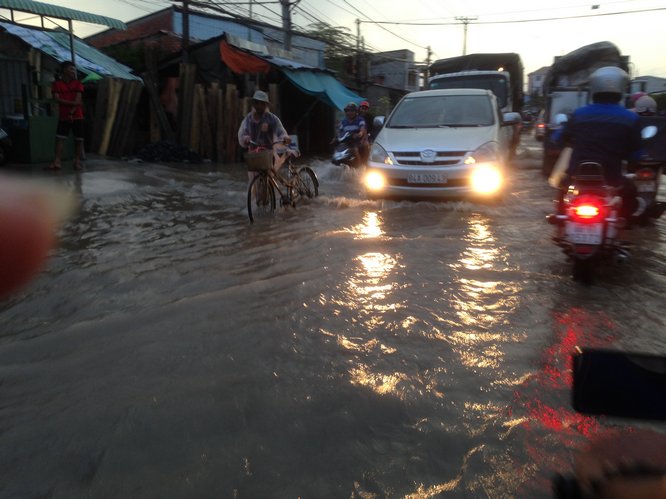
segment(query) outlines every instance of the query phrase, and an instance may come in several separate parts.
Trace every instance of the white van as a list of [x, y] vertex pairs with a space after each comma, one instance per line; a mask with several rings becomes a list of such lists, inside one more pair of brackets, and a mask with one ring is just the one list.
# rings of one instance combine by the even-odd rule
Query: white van
[[505, 188], [506, 171], [511, 143], [511, 127], [522, 120], [519, 113], [512, 112], [501, 114], [493, 92], [481, 89], [442, 89], [413, 92], [404, 96], [385, 121], [372, 146], [364, 179], [367, 195], [371, 198], [476, 198], [495, 199], [501, 197]]

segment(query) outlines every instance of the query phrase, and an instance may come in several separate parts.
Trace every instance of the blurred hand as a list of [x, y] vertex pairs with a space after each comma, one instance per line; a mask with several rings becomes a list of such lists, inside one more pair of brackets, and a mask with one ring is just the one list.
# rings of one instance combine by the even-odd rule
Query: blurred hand
[[575, 459], [575, 476], [581, 488], [589, 493], [596, 492], [595, 497], [636, 499], [643, 498], [666, 498], [666, 475], [636, 473], [636, 470], [646, 469], [666, 471], [666, 435], [648, 430], [637, 430], [631, 432], [606, 436], [592, 444]]
[[56, 241], [55, 232], [58, 226], [71, 212], [74, 204], [72, 195], [66, 192], [61, 192], [57, 186], [42, 185], [35, 182], [0, 174], [0, 250], [0, 300], [6, 298], [13, 292], [19, 289], [36, 276], [43, 266], [49, 251], [54, 247]]

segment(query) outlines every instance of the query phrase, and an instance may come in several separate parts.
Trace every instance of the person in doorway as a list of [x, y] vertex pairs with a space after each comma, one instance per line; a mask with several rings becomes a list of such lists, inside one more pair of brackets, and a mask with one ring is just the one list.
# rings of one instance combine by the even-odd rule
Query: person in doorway
[[58, 123], [56, 133], [55, 157], [49, 168], [53, 170], [61, 169], [61, 159], [65, 141], [69, 138], [70, 133], [73, 133], [75, 141], [75, 150], [73, 164], [74, 170], [81, 170], [81, 163], [83, 156], [84, 134], [84, 117], [82, 100], [84, 89], [83, 85], [76, 77], [76, 67], [72, 62], [68, 61], [61, 64], [62, 78], [53, 82], [52, 91], [55, 100], [58, 104]]
[[360, 148], [360, 152], [363, 163], [366, 164], [369, 156], [371, 144], [374, 139], [373, 125], [374, 117], [370, 112], [369, 107], [369, 101], [362, 101], [359, 106], [359, 113], [365, 122], [366, 132], [361, 142]]

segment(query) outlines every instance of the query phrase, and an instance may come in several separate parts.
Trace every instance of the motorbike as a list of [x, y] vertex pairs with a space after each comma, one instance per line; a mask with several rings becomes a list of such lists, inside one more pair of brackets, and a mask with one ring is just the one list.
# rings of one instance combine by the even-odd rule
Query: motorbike
[[558, 226], [557, 235], [553, 238], [555, 242], [573, 262], [573, 279], [587, 284], [591, 283], [594, 277], [595, 268], [603, 261], [610, 260], [616, 263], [623, 263], [629, 261], [631, 256], [628, 244], [622, 241], [621, 234], [626, 222], [619, 214], [622, 201], [615, 188], [606, 184], [603, 173], [605, 168], [598, 162], [582, 162], [577, 167], [571, 178], [568, 189], [558, 204], [558, 212], [547, 216], [547, 222]]
[[349, 132], [345, 132], [338, 136], [335, 141], [335, 147], [332, 159], [332, 163], [338, 166], [345, 165], [352, 168], [357, 168], [362, 165], [358, 150], [354, 143], [353, 134]]
[[636, 222], [644, 226], [649, 224], [651, 220], [659, 218], [666, 209], [666, 202], [657, 200], [662, 173], [666, 173], [664, 169], [666, 162], [666, 152], [663, 137], [659, 138], [659, 129], [666, 130], [666, 119], [662, 117], [642, 117], [643, 126], [642, 131], [645, 156], [636, 164], [629, 167], [627, 177], [631, 179], [636, 187], [639, 199], [642, 205], [643, 210]]
[[11, 146], [11, 140], [8, 134], [0, 127], [0, 166], [7, 162]]

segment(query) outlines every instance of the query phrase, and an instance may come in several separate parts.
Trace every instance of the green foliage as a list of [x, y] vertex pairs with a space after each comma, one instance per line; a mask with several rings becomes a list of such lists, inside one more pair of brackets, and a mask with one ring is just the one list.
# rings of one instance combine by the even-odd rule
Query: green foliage
[[326, 43], [326, 47], [324, 57], [326, 67], [330, 69], [343, 74], [348, 73], [353, 73], [353, 68], [354, 58], [356, 54], [356, 37], [351, 34], [349, 28], [345, 27], [334, 27], [324, 22], [319, 22], [309, 24], [304, 33]]

